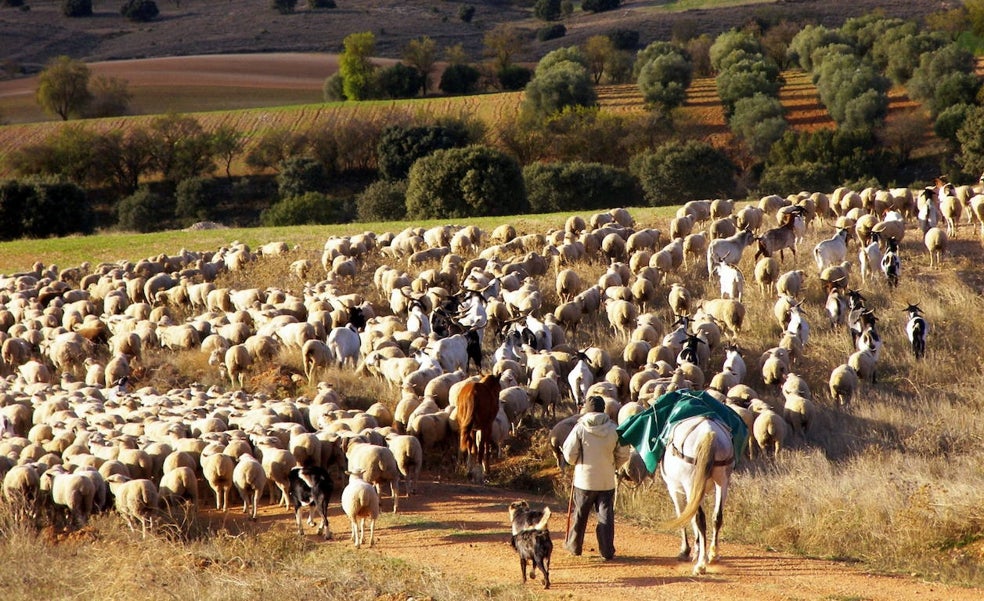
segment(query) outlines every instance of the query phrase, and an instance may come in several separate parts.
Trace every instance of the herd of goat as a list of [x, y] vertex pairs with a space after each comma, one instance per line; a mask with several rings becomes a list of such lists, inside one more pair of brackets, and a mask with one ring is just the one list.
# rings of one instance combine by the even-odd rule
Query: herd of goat
[[[544, 233], [519, 233], [509, 224], [484, 233], [476, 227], [442, 226], [329, 238], [324, 245], [320, 267], [280, 241], [254, 250], [239, 242], [220, 249], [62, 269], [36, 264], [32, 271], [0, 276], [0, 465], [4, 500], [18, 518], [78, 529], [93, 512], [113, 509], [144, 532], [177, 507], [197, 507], [200, 486], [213, 490], [217, 509], [227, 510], [233, 488], [251, 517], [267, 490], [271, 504], [292, 507], [301, 532], [303, 508], [321, 515], [320, 533], [330, 538], [326, 509], [336, 469], [350, 474], [341, 496], [357, 546], [379, 513], [381, 487], [388, 485], [394, 512], [401, 494], [413, 492], [427, 452], [456, 447], [478, 453], [481, 466], [536, 407], [552, 425], [549, 438], [559, 466], [565, 467], [558, 450], [578, 415], [557, 418], [558, 409], [575, 406], [588, 395], [601, 394], [613, 419], [624, 420], [665, 392], [685, 387], [705, 389], [734, 408], [750, 426], [750, 452], [779, 450], [794, 435], [808, 428], [819, 401], [796, 369], [810, 337], [809, 314], [803, 304], [807, 272], [782, 266], [800, 252], [806, 230], [832, 231], [811, 250], [826, 298], [822, 312], [830, 326], [849, 330], [854, 349], [845, 363], [833, 369], [827, 386], [832, 402], [846, 408], [864, 381], [875, 381], [882, 343], [875, 313], [859, 290], [848, 286], [855, 262], [864, 286], [897, 286], [905, 279], [900, 244], [905, 236], [922, 235], [932, 265], [939, 266], [964, 212], [984, 226], [984, 197], [974, 189], [937, 182], [937, 187], [770, 196], [738, 207], [733, 200], [688, 201], [662, 229], [638, 226], [625, 208], [568, 218], [563, 228]], [[751, 272], [763, 298], [772, 299], [782, 333], [777, 345], [764, 351], [753, 374], [738, 343], [746, 323], [743, 258], [753, 254]], [[196, 385], [161, 391], [141, 380], [142, 366], [164, 353], [202, 353], [230, 384], [225, 388]], [[315, 391], [312, 397], [278, 398], [250, 390], [249, 375], [285, 362], [286, 355], [304, 367], [294, 382]], [[356, 410], [328, 380], [341, 369], [386, 382], [392, 396]], [[224, 288], [222, 277], [278, 256], [295, 288]], [[916, 359], [926, 353], [928, 325], [918, 304], [909, 304], [906, 332]], [[720, 294], [697, 295], [686, 270], [720, 284]], [[637, 454], [619, 472], [634, 481], [647, 476]], [[471, 407], [492, 398], [492, 411]], [[854, 240], [858, 244], [857, 261], [847, 251]], [[782, 392], [776, 401], [763, 387]]]

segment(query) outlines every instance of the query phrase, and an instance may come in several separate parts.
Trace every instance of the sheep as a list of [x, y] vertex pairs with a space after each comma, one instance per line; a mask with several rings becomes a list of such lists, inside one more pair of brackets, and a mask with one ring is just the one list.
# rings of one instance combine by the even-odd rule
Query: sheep
[[343, 510], [350, 521], [353, 541], [356, 548], [360, 548], [364, 541], [365, 522], [369, 520], [370, 530], [370, 548], [375, 544], [374, 527], [380, 513], [380, 501], [377, 491], [373, 486], [362, 479], [362, 472], [356, 468], [349, 473], [349, 480], [341, 495], [341, 503]]
[[789, 425], [783, 416], [770, 409], [763, 409], [756, 417], [752, 428], [754, 443], [762, 453], [766, 453], [771, 446], [773, 458], [778, 458], [779, 453], [789, 436]]
[[629, 335], [635, 326], [639, 311], [635, 304], [629, 301], [623, 300], [610, 300], [605, 305], [606, 313], [610, 325], [614, 332], [624, 339], [628, 339]]
[[574, 414], [556, 423], [551, 429], [548, 436], [549, 445], [554, 456], [557, 462], [558, 467], [562, 472], [568, 464], [565, 460], [561, 448], [564, 442], [574, 427], [580, 415]]
[[22, 518], [35, 518], [37, 513], [40, 485], [40, 474], [36, 465], [30, 464], [14, 465], [3, 477], [3, 493], [5, 501], [13, 508], [15, 516]]
[[159, 504], [159, 494], [156, 486], [149, 479], [132, 479], [119, 475], [113, 475], [106, 479], [112, 493], [115, 498], [115, 507], [117, 511], [126, 521], [131, 530], [134, 531], [134, 519], [140, 522], [142, 535], [145, 539], [148, 530], [153, 531], [155, 518], [158, 512]]
[[714, 240], [709, 243], [707, 249], [707, 267], [708, 279], [710, 280], [713, 275], [713, 269], [714, 265], [724, 261], [730, 264], [735, 265], [739, 263], [744, 250], [756, 238], [751, 230], [745, 229], [728, 238], [723, 238]]
[[69, 527], [80, 528], [85, 526], [92, 512], [95, 492], [95, 485], [92, 479], [83, 475], [67, 473], [59, 466], [47, 470], [39, 477], [39, 489], [49, 494], [51, 503], [55, 506], [63, 508], [69, 519]]
[[845, 364], [841, 364], [834, 368], [831, 373], [828, 384], [831, 398], [836, 401], [839, 406], [846, 407], [849, 405], [855, 394], [858, 386], [858, 374], [852, 366]]
[[225, 454], [217, 453], [201, 459], [202, 472], [207, 482], [215, 494], [216, 504], [216, 510], [228, 511], [228, 500], [229, 492], [232, 486], [232, 479], [235, 466], [233, 459]]
[[674, 282], [671, 286], [668, 295], [668, 304], [670, 308], [675, 316], [685, 316], [690, 315], [691, 311], [690, 306], [691, 300], [691, 296], [687, 288], [681, 284]]
[[[957, 226], [962, 213], [962, 204], [955, 194], [949, 193], [945, 193], [940, 195], [939, 206], [939, 210], [943, 217], [946, 224], [946, 234], [950, 237], [956, 237], [957, 231]], [[945, 187], [941, 190], [951, 190], [952, 186]]]
[[814, 418], [816, 411], [813, 401], [808, 397], [795, 394], [789, 394], [785, 396], [785, 402], [783, 408], [783, 417], [792, 427], [793, 434], [801, 438], [805, 438], [805, 434]]
[[700, 301], [694, 317], [695, 321], [703, 321], [709, 316], [729, 330], [732, 337], [737, 338], [741, 331], [745, 315], [745, 307], [741, 302], [734, 299], [711, 299]]
[[947, 251], [949, 240], [949, 235], [938, 227], [934, 227], [927, 230], [924, 236], [924, 243], [929, 253], [930, 259], [930, 267], [941, 268], [943, 256]]
[[858, 380], [872, 383], [876, 383], [876, 358], [870, 350], [861, 350], [853, 353], [849, 358], [847, 364], [856, 371]]
[[779, 262], [773, 257], [762, 257], [756, 264], [754, 270], [754, 278], [763, 296], [770, 297], [776, 293], [776, 282], [779, 276]]
[[832, 237], [821, 241], [814, 248], [813, 252], [818, 271], [821, 272], [827, 267], [843, 262], [846, 256], [847, 246], [848, 230], [844, 229], [839, 229]]
[[389, 483], [393, 500], [393, 513], [398, 512], [399, 500], [399, 484], [401, 473], [395, 457], [393, 451], [388, 448], [364, 443], [354, 443], [348, 448], [347, 457], [350, 470], [361, 469], [363, 479], [376, 487], [378, 493], [383, 485]]
[[387, 446], [395, 457], [397, 465], [405, 483], [407, 495], [416, 494], [420, 471], [422, 467], [423, 457], [423, 448], [418, 438], [408, 435], [395, 435], [387, 438]]
[[807, 276], [802, 270], [791, 270], [780, 275], [777, 281], [776, 290], [779, 295], [785, 295], [794, 298], [799, 298], [802, 287]]
[[[288, 450], [277, 448], [263, 448], [261, 464], [265, 473], [271, 501], [275, 505], [283, 504], [285, 508], [289, 508], [289, 496], [288, 492], [289, 482], [289, 471], [298, 464], [293, 454]], [[229, 465], [230, 484], [225, 488], [225, 495], [228, 496], [228, 489], [231, 484], [231, 479], [234, 466]], [[276, 499], [275, 489], [280, 491], [280, 498]], [[226, 510], [225, 505], [222, 510]]]
[[160, 481], [159, 490], [159, 498], [169, 509], [175, 500], [185, 500], [189, 501], [193, 510], [198, 507], [198, 484], [195, 472], [191, 467], [177, 467], [164, 474]]

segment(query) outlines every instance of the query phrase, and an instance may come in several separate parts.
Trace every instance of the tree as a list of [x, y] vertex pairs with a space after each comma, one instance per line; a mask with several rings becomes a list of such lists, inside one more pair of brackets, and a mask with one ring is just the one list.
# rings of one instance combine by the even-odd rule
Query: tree
[[92, 98], [88, 87], [90, 75], [90, 70], [83, 62], [63, 55], [51, 60], [38, 77], [38, 88], [36, 92], [36, 99], [45, 111], [60, 116], [63, 120], [67, 120], [71, 117], [82, 115]]
[[219, 126], [211, 135], [211, 145], [214, 156], [222, 161], [226, 177], [231, 177], [231, 164], [235, 157], [241, 153], [245, 145], [245, 134], [236, 128], [227, 124]]
[[150, 128], [153, 142], [152, 153], [155, 168], [159, 171], [164, 179], [175, 182], [210, 172], [214, 169], [211, 139], [194, 117], [171, 113], [157, 117], [151, 121]]
[[375, 46], [375, 36], [370, 32], [348, 34], [343, 41], [344, 50], [339, 58], [339, 72], [343, 81], [343, 90], [346, 98], [350, 100], [362, 100], [374, 97], [373, 88], [376, 68], [369, 59], [373, 54]]
[[533, 15], [538, 19], [545, 21], [554, 21], [561, 17], [561, 4], [560, 0], [536, 0], [533, 6]]
[[90, 81], [89, 89], [92, 98], [85, 115], [92, 117], [100, 117], [121, 116], [126, 114], [132, 97], [126, 80], [114, 77], [97, 76]]
[[659, 107], [663, 110], [668, 110], [682, 105], [686, 98], [686, 92], [691, 82], [692, 72], [692, 64], [680, 53], [671, 53], [661, 55], [649, 61], [641, 68], [638, 79], [638, 86], [646, 102]]
[[437, 58], [437, 43], [431, 38], [426, 36], [409, 41], [403, 52], [403, 58], [406, 63], [418, 70], [423, 77], [423, 83], [421, 89], [421, 94], [426, 96], [429, 86], [429, 77]]
[[34, 178], [24, 181], [8, 181], [0, 183], [0, 239], [8, 240], [23, 237], [42, 238], [52, 236], [65, 236], [75, 233], [88, 234], [93, 231], [91, 204], [85, 191], [76, 184], [53, 179]]
[[425, 85], [426, 77], [415, 68], [399, 63], [376, 71], [376, 80], [374, 87], [377, 91], [379, 96], [385, 98], [408, 98], [416, 96]]
[[630, 171], [638, 178], [650, 206], [663, 206], [681, 204], [690, 199], [728, 197], [732, 196], [737, 166], [721, 151], [707, 143], [694, 140], [684, 142], [674, 141], [662, 145], [653, 151], [648, 151], [634, 157], [630, 165]]
[[612, 55], [618, 52], [610, 36], [596, 35], [588, 38], [584, 45], [583, 53], [587, 62], [588, 68], [593, 80], [596, 86], [600, 83], [607, 67], [610, 63]]
[[295, 12], [297, 0], [271, 0], [271, 6], [281, 14], [291, 14]]
[[155, 231], [165, 228], [165, 223], [174, 215], [166, 199], [160, 195], [143, 186], [131, 195], [120, 200], [116, 206], [117, 224], [121, 229], [135, 231], [143, 233]]
[[537, 73], [527, 86], [522, 105], [523, 113], [533, 116], [546, 117], [567, 107], [578, 106], [594, 106], [598, 101], [588, 73], [583, 65], [566, 59], [541, 72], [538, 67]]
[[92, 7], [92, 0], [64, 0], [62, 6], [62, 11], [65, 16], [70, 17], [81, 17], [90, 16], [93, 14]]
[[474, 93], [477, 84], [482, 74], [476, 68], [466, 64], [452, 64], [446, 68], [442, 74], [439, 86], [440, 90], [449, 95], [461, 95]]
[[726, 67], [724, 60], [735, 51], [742, 51], [746, 54], [764, 56], [761, 44], [755, 36], [748, 32], [732, 29], [719, 35], [715, 40], [710, 49], [710, 57], [712, 68], [716, 71], [720, 71]]
[[957, 161], [967, 173], [979, 174], [984, 172], [984, 107], [974, 107], [968, 111], [963, 124], [957, 131], [957, 139], [959, 143], [960, 152], [957, 157]]
[[774, 142], [781, 138], [787, 128], [788, 124], [783, 116], [783, 106], [777, 98], [758, 93], [750, 97], [742, 98], [735, 103], [733, 112], [729, 120], [730, 127], [737, 136], [742, 139], [753, 153], [760, 157], [765, 157]]
[[505, 25], [500, 24], [483, 36], [484, 55], [493, 59], [494, 71], [499, 72], [512, 65], [512, 60], [514, 56], [525, 51], [526, 41], [518, 29]]
[[468, 56], [462, 44], [458, 43], [444, 48], [443, 52], [445, 61], [451, 66], [465, 64], [469, 62]]
[[378, 221], [389, 221], [402, 220], [406, 218], [406, 180], [389, 181], [385, 180], [379, 180], [371, 184], [358, 195], [356, 199], [358, 220], [363, 222]]
[[387, 180], [396, 180], [405, 179], [413, 163], [437, 150], [463, 147], [472, 142], [464, 123], [448, 126], [437, 125], [404, 127], [400, 126], [391, 126], [384, 131], [377, 148], [380, 175]]
[[196, 177], [180, 181], [175, 190], [175, 213], [177, 217], [185, 219], [191, 222], [204, 221], [210, 219], [216, 207], [224, 196], [228, 197], [229, 193], [228, 186], [212, 178]]
[[456, 219], [474, 216], [501, 216], [528, 213], [529, 207], [521, 170], [517, 161], [501, 152], [484, 146], [474, 145], [469, 147], [439, 150], [415, 162], [409, 173], [406, 204], [408, 217], [415, 219], [439, 218], [446, 219]]
[[773, 65], [767, 62], [759, 55], [757, 59], [748, 58], [734, 64], [719, 73], [715, 80], [717, 91], [723, 105], [726, 116], [730, 116], [738, 100], [760, 93], [773, 97], [777, 96], [781, 85], [781, 81], [778, 69]]
[[346, 221], [349, 217], [349, 210], [342, 200], [329, 197], [324, 194], [316, 192], [309, 192], [299, 196], [286, 198], [276, 203], [261, 214], [260, 219], [261, 224], [268, 227], [313, 224], [321, 224], [340, 223]]
[[843, 36], [836, 30], [832, 30], [821, 25], [807, 25], [796, 34], [791, 41], [787, 51], [791, 62], [798, 64], [804, 71], [812, 72], [814, 68], [814, 61], [813, 54], [816, 49], [832, 44], [843, 43]]
[[931, 124], [921, 109], [914, 108], [905, 110], [893, 115], [876, 134], [883, 146], [895, 154], [898, 166], [908, 162], [913, 151], [921, 145]]
[[973, 32], [976, 36], [980, 37], [984, 36], [984, 0], [964, 0], [963, 5]]
[[138, 22], [147, 22], [152, 20], [158, 16], [159, 10], [156, 4], [153, 0], [127, 0], [122, 6], [120, 11], [122, 15], [131, 21]]
[[620, 6], [621, 0], [583, 0], [581, 4], [582, 10], [595, 13], [613, 10]]

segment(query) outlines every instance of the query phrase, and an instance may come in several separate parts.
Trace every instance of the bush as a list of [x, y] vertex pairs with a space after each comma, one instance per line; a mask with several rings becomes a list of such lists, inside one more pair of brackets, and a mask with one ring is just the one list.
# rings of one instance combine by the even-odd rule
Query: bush
[[620, 5], [620, 0], [583, 0], [581, 6], [583, 11], [597, 13], [617, 9]]
[[308, 0], [308, 4], [309, 8], [314, 9], [333, 9], [337, 7], [335, 0]]
[[971, 105], [963, 104], [959, 104], [947, 108], [940, 112], [936, 118], [933, 127], [934, 133], [940, 138], [955, 146], [957, 143], [957, 133], [962, 126], [972, 108]]
[[297, 0], [272, 0], [271, 5], [279, 14], [291, 14], [295, 11]]
[[407, 214], [406, 199], [406, 192], [407, 184], [406, 180], [391, 181], [381, 180], [370, 184], [356, 199], [358, 220], [363, 222], [378, 221], [392, 221], [405, 219]]
[[634, 157], [630, 164], [630, 172], [637, 177], [647, 200], [651, 206], [665, 206], [683, 203], [693, 199], [731, 197], [735, 186], [734, 179], [738, 168], [722, 151], [704, 142], [691, 140], [686, 142], [674, 141], [662, 145], [654, 151], [648, 151]]
[[24, 10], [29, 10], [29, 7], [25, 7], [24, 0], [0, 0], [0, 7], [5, 7], [16, 8], [20, 7]]
[[537, 30], [536, 35], [537, 40], [542, 42], [561, 38], [566, 35], [566, 27], [562, 24], [554, 24], [549, 26], [543, 27]]
[[31, 179], [22, 181], [12, 180], [0, 182], [0, 240], [10, 240], [24, 237], [39, 238], [54, 236], [64, 236], [75, 233], [87, 234], [92, 233], [94, 224], [90, 201], [82, 188], [75, 184], [54, 179]]
[[686, 92], [691, 82], [693, 68], [691, 63], [680, 53], [671, 53], [661, 55], [645, 63], [640, 70], [638, 78], [638, 86], [646, 102], [652, 105], [656, 105], [669, 109], [682, 105], [686, 98]]
[[640, 38], [640, 34], [638, 30], [616, 29], [608, 33], [608, 37], [617, 50], [630, 51], [634, 51], [638, 50]]
[[416, 69], [398, 62], [391, 67], [380, 69], [377, 73], [377, 79], [375, 88], [383, 98], [411, 98], [418, 95], [424, 84], [425, 76]]
[[331, 198], [321, 193], [315, 192], [309, 192], [303, 195], [286, 198], [276, 203], [261, 213], [260, 219], [261, 225], [268, 227], [300, 225], [341, 223], [347, 221], [348, 211], [343, 200]]
[[133, 194], [120, 200], [116, 207], [117, 221], [119, 228], [130, 231], [135, 231], [143, 233], [164, 229], [164, 223], [173, 216], [173, 212], [169, 210], [166, 199], [144, 186], [139, 189]]
[[523, 171], [531, 212], [538, 213], [605, 209], [617, 206], [636, 206], [644, 200], [636, 179], [625, 170], [598, 163], [571, 162], [567, 163], [536, 163], [526, 166]]
[[308, 156], [291, 156], [280, 163], [279, 170], [277, 177], [278, 191], [281, 198], [287, 198], [300, 196], [309, 192], [324, 192], [327, 188], [329, 175], [324, 165], [320, 162]]
[[750, 97], [739, 99], [735, 104], [733, 112], [729, 120], [729, 125], [735, 135], [742, 139], [753, 153], [758, 156], [765, 156], [774, 142], [782, 137], [788, 126], [783, 114], [783, 106], [777, 98], [758, 93]]
[[326, 79], [323, 86], [323, 95], [326, 102], [344, 101], [346, 98], [344, 91], [344, 82], [341, 74], [337, 72]]
[[521, 168], [515, 159], [499, 151], [487, 147], [474, 145], [464, 148], [440, 150], [415, 162], [409, 173], [406, 202], [408, 215], [411, 219], [430, 218], [454, 219], [476, 216], [515, 215], [526, 213], [529, 209]]
[[735, 103], [740, 99], [750, 97], [758, 93], [773, 97], [777, 97], [782, 82], [777, 68], [764, 60], [760, 56], [758, 60], [746, 59], [733, 64], [718, 75], [715, 80], [717, 91], [723, 105], [726, 116], [731, 116]]
[[121, 14], [130, 21], [139, 22], [145, 22], [150, 21], [157, 17], [159, 13], [159, 9], [153, 0], [127, 0], [122, 6], [120, 10]]
[[[461, 64], [455, 64], [447, 67], [441, 77], [439, 87], [445, 94], [454, 95], [473, 94], [481, 75], [480, 71], [471, 65]], [[526, 78], [528, 83], [529, 77]], [[525, 86], [526, 82], [522, 84]]]
[[228, 185], [213, 178], [196, 177], [183, 180], [177, 185], [175, 192], [175, 212], [176, 216], [193, 222], [209, 220], [215, 214], [215, 210], [221, 199], [230, 197], [231, 191]]
[[380, 174], [384, 179], [391, 180], [405, 179], [413, 163], [437, 150], [466, 146], [471, 142], [468, 131], [462, 123], [459, 127], [447, 127], [438, 125], [409, 127], [393, 126], [384, 130], [377, 147], [377, 154]]
[[468, 5], [461, 5], [458, 11], [458, 18], [462, 21], [466, 23], [470, 23], [474, 16], [476, 10], [474, 6]]
[[528, 68], [517, 65], [510, 65], [497, 72], [497, 78], [502, 88], [507, 91], [514, 91], [523, 89], [531, 80], [533, 76], [533, 72]]
[[726, 67], [726, 58], [737, 50], [748, 56], [758, 56], [764, 58], [761, 44], [753, 34], [745, 31], [730, 30], [719, 35], [715, 40], [709, 50], [712, 68], [716, 71], [720, 71]]
[[92, 0], [64, 0], [62, 7], [63, 14], [68, 17], [78, 17], [91, 16], [93, 13], [92, 4]]

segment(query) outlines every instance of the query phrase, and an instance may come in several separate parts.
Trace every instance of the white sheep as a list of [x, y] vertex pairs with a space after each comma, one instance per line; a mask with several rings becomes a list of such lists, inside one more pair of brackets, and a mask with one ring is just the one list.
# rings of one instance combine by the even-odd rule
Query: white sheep
[[243, 513], [249, 515], [251, 520], [256, 520], [257, 507], [259, 500], [266, 488], [267, 480], [262, 464], [253, 457], [247, 454], [239, 455], [238, 461], [233, 472], [233, 482], [240, 496], [243, 500]]
[[421, 443], [416, 437], [408, 435], [397, 435], [387, 438], [387, 445], [395, 457], [399, 469], [406, 484], [407, 494], [415, 494], [423, 461], [423, 451]]
[[763, 453], [767, 453], [770, 447], [774, 458], [778, 458], [779, 453], [789, 437], [789, 425], [783, 416], [770, 409], [764, 409], [756, 416], [753, 426], [753, 436], [755, 445]]
[[63, 508], [69, 519], [69, 527], [81, 528], [86, 525], [93, 510], [95, 491], [95, 486], [92, 479], [84, 475], [65, 472], [61, 465], [47, 470], [40, 476], [39, 485], [41, 491], [47, 492], [53, 505]]
[[130, 479], [120, 475], [113, 475], [106, 479], [112, 493], [115, 498], [115, 507], [117, 511], [126, 521], [132, 531], [134, 531], [134, 519], [140, 522], [142, 535], [145, 539], [148, 530], [153, 530], [154, 522], [159, 510], [159, 494], [156, 486], [149, 479]]
[[937, 227], [929, 229], [924, 236], [924, 243], [929, 253], [930, 259], [930, 267], [940, 268], [942, 265], [943, 255], [947, 252], [950, 236], [944, 231]]
[[841, 364], [833, 369], [828, 384], [831, 398], [835, 400], [840, 406], [845, 407], [849, 405], [855, 394], [858, 386], [858, 374], [855, 369], [847, 364]]
[[810, 398], [796, 394], [790, 394], [785, 396], [785, 401], [783, 409], [783, 417], [792, 427], [793, 434], [801, 438], [805, 438], [805, 434], [813, 420], [816, 412], [815, 406], [813, 402]]
[[193, 510], [198, 507], [198, 484], [195, 472], [191, 467], [181, 466], [164, 473], [158, 490], [160, 499], [169, 509], [173, 502], [179, 500], [185, 500], [189, 501]]
[[229, 492], [232, 486], [232, 480], [235, 464], [233, 459], [227, 455], [220, 453], [201, 458], [201, 466], [204, 477], [215, 494], [216, 502], [216, 510], [228, 511], [228, 502]]
[[705, 321], [708, 315], [728, 330], [733, 338], [737, 338], [740, 334], [745, 316], [745, 307], [740, 301], [733, 299], [711, 299], [701, 301], [698, 305], [698, 310], [694, 316], [695, 321]]
[[399, 500], [398, 492], [401, 473], [393, 452], [388, 448], [360, 442], [353, 442], [346, 453], [350, 470], [358, 469], [362, 471], [362, 479], [374, 485], [379, 493], [383, 484], [389, 483], [393, 500], [393, 513], [398, 512]]
[[341, 494], [341, 503], [343, 510], [350, 521], [353, 541], [356, 548], [360, 548], [364, 541], [366, 520], [369, 520], [370, 532], [369, 546], [373, 546], [375, 541], [374, 534], [375, 523], [380, 513], [380, 502], [378, 493], [372, 485], [362, 479], [362, 472], [357, 468], [353, 468], [349, 475], [349, 481]]

